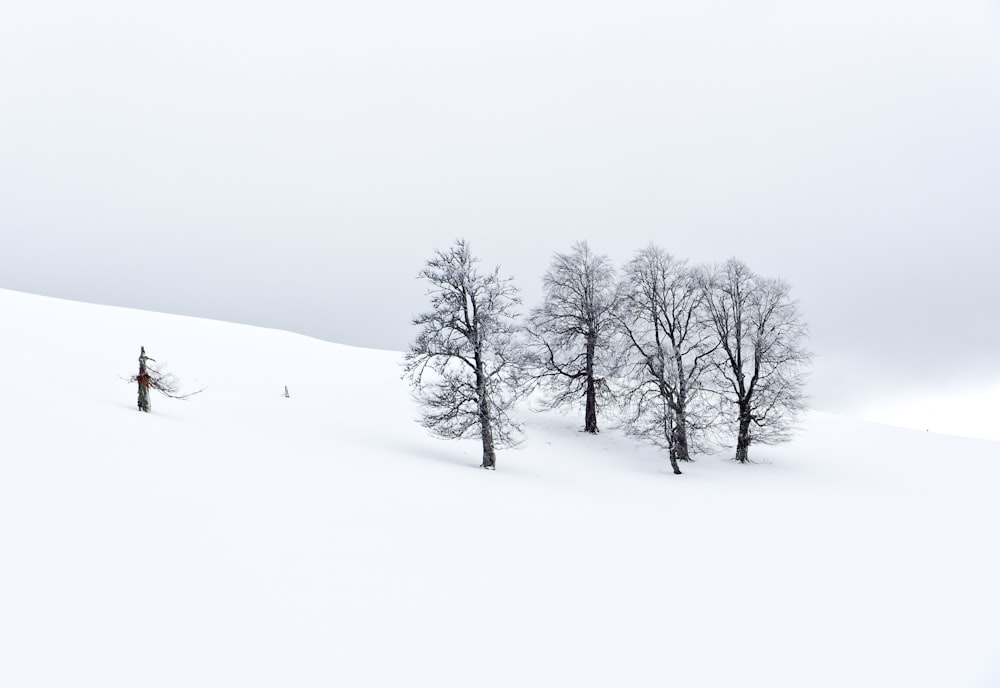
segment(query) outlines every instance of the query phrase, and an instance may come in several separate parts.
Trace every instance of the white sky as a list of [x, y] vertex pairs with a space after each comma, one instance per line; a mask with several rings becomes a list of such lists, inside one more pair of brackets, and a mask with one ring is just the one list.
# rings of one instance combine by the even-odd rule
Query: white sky
[[464, 235], [484, 260], [516, 276], [530, 307], [549, 257], [581, 238], [619, 262], [650, 241], [698, 262], [740, 257], [761, 272], [786, 278], [801, 300], [818, 357], [812, 388], [816, 406], [836, 410], [867, 408], [935, 394], [985, 395], [1000, 379], [997, 264], [1000, 246], [1000, 5], [995, 1], [696, 2], [403, 2], [176, 2], [160, 6], [99, 0], [19, 3], [0, 14], [0, 287], [273, 326], [356, 345], [403, 349], [413, 334], [408, 318], [425, 304], [415, 273], [432, 250]]

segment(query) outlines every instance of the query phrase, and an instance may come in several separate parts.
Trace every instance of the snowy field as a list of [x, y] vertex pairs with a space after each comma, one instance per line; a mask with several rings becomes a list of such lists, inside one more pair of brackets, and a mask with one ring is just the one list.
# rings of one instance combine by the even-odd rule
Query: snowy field
[[[595, 438], [578, 433], [580, 418], [525, 412], [527, 439], [519, 449], [500, 452], [496, 473], [482, 471], [476, 442], [447, 442], [426, 437], [400, 375], [399, 354], [340, 346], [280, 331], [0, 292], [2, 394], [0, 404], [0, 687], [503, 686], [1000, 687], [1000, 443], [943, 436], [812, 413], [797, 441], [777, 448], [754, 447], [757, 465], [739, 466], [718, 457], [704, 457], [674, 477], [664, 457], [609, 430]], [[200, 394], [182, 402], [154, 396], [152, 415], [135, 410], [135, 387], [121, 380], [135, 372], [140, 345]]]

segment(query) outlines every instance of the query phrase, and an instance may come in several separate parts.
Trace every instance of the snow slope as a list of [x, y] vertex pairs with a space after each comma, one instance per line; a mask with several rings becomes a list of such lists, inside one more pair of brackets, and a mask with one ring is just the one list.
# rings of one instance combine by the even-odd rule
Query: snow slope
[[[481, 471], [475, 442], [444, 442], [425, 436], [400, 375], [398, 354], [336, 345], [280, 331], [70, 302], [0, 290], [0, 365], [5, 392], [0, 398], [0, 673], [2, 686], [667, 686], [1000, 686], [1000, 444], [879, 426], [816, 413], [795, 443], [756, 450], [763, 463], [740, 467], [718, 457], [702, 458], [675, 478], [661, 455], [608, 431], [595, 438], [580, 434], [576, 417], [525, 412], [528, 439], [520, 449], [501, 452], [496, 473]], [[185, 402], [154, 396], [152, 415], [136, 412], [134, 387], [122, 381], [135, 367], [140, 345], [178, 374], [187, 389], [208, 388]]]

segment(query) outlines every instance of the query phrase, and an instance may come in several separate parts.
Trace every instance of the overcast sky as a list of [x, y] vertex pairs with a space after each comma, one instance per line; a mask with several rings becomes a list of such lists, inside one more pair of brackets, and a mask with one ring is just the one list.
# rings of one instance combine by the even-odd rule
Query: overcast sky
[[408, 319], [426, 304], [416, 273], [432, 251], [463, 235], [487, 265], [499, 264], [519, 281], [528, 307], [539, 299], [541, 276], [552, 254], [583, 238], [619, 263], [652, 240], [682, 258], [710, 262], [738, 256], [759, 272], [788, 279], [810, 325], [817, 361], [811, 387], [816, 407], [838, 410], [912, 392], [974, 390], [1000, 382], [1000, 275], [1000, 2], [987, 0], [691, 1], [305, 1], [37, 2], [5, 6], [0, 18], [0, 288], [278, 327], [355, 345], [402, 350], [414, 334]]

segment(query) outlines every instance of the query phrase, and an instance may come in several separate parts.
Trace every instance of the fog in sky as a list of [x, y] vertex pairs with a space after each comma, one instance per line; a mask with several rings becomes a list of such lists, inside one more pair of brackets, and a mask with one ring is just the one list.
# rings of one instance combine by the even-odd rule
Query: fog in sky
[[427, 303], [415, 275], [432, 251], [464, 235], [484, 261], [516, 277], [529, 307], [540, 297], [540, 278], [551, 256], [581, 238], [620, 263], [649, 241], [700, 263], [739, 257], [757, 271], [789, 280], [810, 326], [817, 359], [810, 389], [817, 408], [844, 410], [930, 393], [978, 393], [1000, 382], [1000, 276], [1000, 2], [981, 0], [916, 0], [636, 2], [315, 1], [40, 2], [10, 4], [0, 17], [0, 288], [271, 326], [360, 346], [403, 349], [414, 334], [408, 320]]

